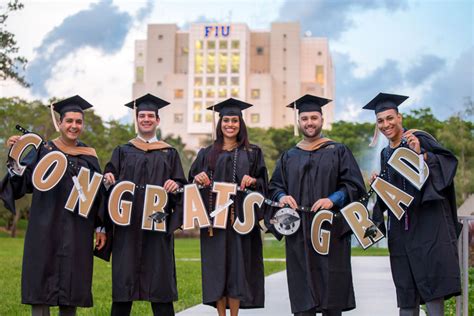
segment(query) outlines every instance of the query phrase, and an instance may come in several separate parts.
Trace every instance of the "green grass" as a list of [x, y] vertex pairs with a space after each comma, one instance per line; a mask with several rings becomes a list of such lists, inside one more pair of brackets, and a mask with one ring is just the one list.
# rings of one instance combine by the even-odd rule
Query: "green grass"
[[[20, 280], [24, 238], [0, 238], [0, 297], [3, 301], [0, 305], [0, 315], [27, 315], [31, 314], [29, 305], [21, 305], [21, 293]], [[199, 261], [182, 261], [183, 258], [200, 258], [199, 239], [176, 239], [175, 250], [179, 299], [175, 304], [175, 310], [179, 311], [191, 306], [201, 303], [201, 265]], [[78, 309], [78, 315], [109, 315], [111, 303], [111, 264], [96, 258], [94, 262], [93, 290], [94, 308]], [[151, 308], [148, 302], [135, 302], [133, 306], [132, 315], [151, 315]], [[265, 274], [268, 275], [285, 269], [285, 262], [265, 262]], [[271, 253], [284, 255], [284, 243], [271, 242], [265, 245], [265, 249]], [[52, 308], [52, 315], [57, 315], [57, 308]]]
[[[0, 305], [0, 315], [30, 315], [30, 307], [21, 304], [20, 281], [24, 238], [0, 238], [0, 297], [3, 301]], [[201, 303], [201, 267], [199, 261], [185, 261], [180, 259], [189, 258], [200, 259], [200, 252], [199, 239], [176, 239], [175, 250], [179, 299], [175, 304], [175, 310], [179, 311], [194, 305]], [[109, 315], [111, 303], [111, 264], [96, 258], [94, 264], [93, 288], [94, 308], [78, 309], [78, 315]], [[280, 242], [274, 239], [268, 239], [268, 233], [264, 242], [264, 258], [285, 258], [284, 240]], [[388, 254], [387, 249], [373, 247], [366, 250], [353, 247], [352, 256], [382, 256]], [[285, 261], [265, 261], [265, 276], [285, 269]], [[151, 315], [151, 308], [148, 302], [134, 302], [132, 315]], [[57, 308], [52, 308], [52, 315], [57, 315]]]

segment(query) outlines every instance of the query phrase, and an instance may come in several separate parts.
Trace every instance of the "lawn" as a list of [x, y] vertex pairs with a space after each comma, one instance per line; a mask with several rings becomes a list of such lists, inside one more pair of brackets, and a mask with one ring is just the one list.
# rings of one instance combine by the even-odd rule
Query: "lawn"
[[[4, 235], [0, 239], [0, 296], [2, 300], [0, 307], [0, 315], [30, 315], [30, 306], [20, 304], [20, 280], [24, 238], [9, 238]], [[176, 267], [177, 271], [179, 300], [175, 304], [175, 310], [179, 311], [201, 302], [201, 288], [200, 261], [185, 261], [181, 259], [188, 258], [200, 259], [199, 240], [195, 239], [176, 239]], [[109, 315], [111, 302], [111, 264], [96, 258], [94, 264], [93, 289], [94, 307], [89, 309], [79, 309], [78, 315]], [[273, 255], [273, 258], [277, 257], [284, 258], [284, 248], [283, 243], [273, 242], [265, 242], [265, 250]], [[151, 315], [151, 309], [148, 302], [134, 302], [132, 315]], [[265, 262], [265, 271], [266, 275], [282, 270], [286, 267], [284, 262]]]
[[[0, 296], [2, 300], [0, 307], [0, 315], [30, 315], [30, 306], [20, 304], [20, 279], [24, 238], [8, 238], [5, 234], [0, 234]], [[201, 302], [201, 289], [200, 262], [186, 259], [200, 259], [199, 239], [176, 239], [175, 250], [179, 299], [175, 304], [175, 310], [179, 311]], [[94, 264], [93, 290], [94, 308], [77, 310], [79, 315], [109, 315], [111, 302], [111, 264], [96, 258]], [[264, 245], [264, 258], [285, 258], [284, 249], [284, 241], [280, 242], [273, 239], [265, 238]], [[265, 274], [268, 275], [285, 269], [285, 261], [265, 261]], [[151, 310], [149, 303], [141, 302], [134, 302], [132, 315], [151, 315]], [[372, 248], [365, 251], [361, 249], [353, 249], [353, 255], [387, 255], [386, 249]], [[57, 314], [57, 309], [53, 309], [53, 315]], [[19, 231], [22, 237], [23, 232]]]

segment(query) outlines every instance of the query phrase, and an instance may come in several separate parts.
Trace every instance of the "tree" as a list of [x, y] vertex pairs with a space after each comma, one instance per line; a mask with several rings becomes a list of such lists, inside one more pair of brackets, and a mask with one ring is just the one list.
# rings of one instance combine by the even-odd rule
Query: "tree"
[[6, 8], [0, 7], [1, 12], [0, 17], [0, 79], [4, 80], [9, 78], [13, 79], [23, 86], [28, 87], [29, 85], [26, 81], [23, 75], [20, 74], [20, 70], [24, 70], [27, 62], [26, 58], [17, 55], [19, 49], [14, 34], [6, 30], [6, 22], [10, 13], [22, 9], [23, 5], [17, 0], [8, 1]]

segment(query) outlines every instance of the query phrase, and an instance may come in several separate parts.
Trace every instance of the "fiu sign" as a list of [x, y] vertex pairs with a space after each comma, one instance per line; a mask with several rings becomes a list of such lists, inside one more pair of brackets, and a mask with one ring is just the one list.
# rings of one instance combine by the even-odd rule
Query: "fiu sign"
[[204, 34], [205, 38], [214, 37], [228, 37], [230, 33], [230, 26], [221, 26], [215, 25], [217, 26], [204, 26]]

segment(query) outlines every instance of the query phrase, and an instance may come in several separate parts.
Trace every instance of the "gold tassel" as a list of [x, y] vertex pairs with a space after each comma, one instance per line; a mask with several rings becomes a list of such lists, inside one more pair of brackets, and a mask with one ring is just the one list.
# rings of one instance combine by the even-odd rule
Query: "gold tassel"
[[298, 137], [299, 136], [298, 123], [298, 112], [296, 108], [296, 102], [294, 102], [294, 136]]
[[51, 102], [50, 107], [51, 115], [54, 127], [55, 127], [56, 132], [59, 132], [59, 126], [58, 126], [54, 112], [54, 104], [52, 103]]
[[214, 227], [210, 226], [209, 225], [208, 232], [209, 237], [213, 237], [214, 236], [213, 233], [213, 228]]
[[134, 124], [135, 134], [139, 135], [138, 134], [138, 130], [137, 113], [136, 100], [134, 100]]
[[369, 147], [375, 147], [377, 144], [379, 136], [379, 130], [377, 126], [377, 124], [375, 124], [375, 128], [373, 137], [371, 143], [370, 142]]
[[212, 108], [212, 136], [211, 136], [213, 141], [217, 140], [216, 139], [216, 129], [215, 114], [214, 105]]

